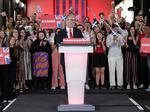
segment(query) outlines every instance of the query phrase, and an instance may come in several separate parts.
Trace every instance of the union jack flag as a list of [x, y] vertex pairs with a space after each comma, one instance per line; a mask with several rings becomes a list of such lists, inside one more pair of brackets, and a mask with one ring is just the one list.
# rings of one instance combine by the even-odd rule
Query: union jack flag
[[10, 58], [9, 47], [0, 47], [0, 65], [3, 65], [10, 64], [10, 60], [11, 62]]

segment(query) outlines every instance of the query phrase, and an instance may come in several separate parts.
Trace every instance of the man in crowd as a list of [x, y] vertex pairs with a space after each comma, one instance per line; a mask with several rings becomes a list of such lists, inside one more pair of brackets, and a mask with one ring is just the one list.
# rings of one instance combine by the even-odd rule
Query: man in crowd
[[113, 25], [112, 28], [113, 28], [113, 32], [109, 35], [107, 37], [106, 44], [108, 48], [109, 52], [108, 50], [108, 56], [109, 72], [110, 88], [111, 89], [115, 89], [116, 84], [115, 79], [115, 70], [116, 68], [117, 76], [117, 89], [122, 89], [123, 87], [123, 59], [121, 47], [124, 45], [124, 41], [123, 36], [118, 33], [119, 30], [117, 25]]

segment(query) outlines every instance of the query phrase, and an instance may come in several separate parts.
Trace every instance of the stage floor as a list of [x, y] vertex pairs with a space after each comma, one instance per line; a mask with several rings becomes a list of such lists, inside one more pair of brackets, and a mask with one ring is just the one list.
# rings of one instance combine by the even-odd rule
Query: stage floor
[[[106, 90], [99, 92], [101, 91], [91, 92], [93, 91], [86, 92], [85, 96], [85, 100], [86, 104], [92, 104], [96, 107], [96, 111], [94, 112], [148, 112], [142, 107], [146, 105], [148, 111], [148, 109], [150, 105], [148, 105], [150, 101], [147, 97], [147, 104], [146, 102], [142, 103], [143, 99], [141, 102], [140, 99], [138, 99], [136, 100], [128, 95], [127, 96], [126, 92], [121, 91], [121, 92], [113, 90], [114, 91], [107, 90]], [[4, 112], [57, 112], [57, 106], [61, 104], [65, 104], [66, 100], [67, 99], [64, 91], [62, 92], [58, 91], [52, 92], [46, 91], [42, 91], [40, 92], [35, 94], [34, 92], [29, 92], [25, 94], [19, 95], [8, 107], [4, 108]], [[146, 103], [145, 105], [141, 105], [145, 103]], [[137, 96], [135, 95], [134, 95], [135, 97]], [[140, 101], [140, 103], [137, 102]], [[131, 95], [132, 96], [133, 94]]]

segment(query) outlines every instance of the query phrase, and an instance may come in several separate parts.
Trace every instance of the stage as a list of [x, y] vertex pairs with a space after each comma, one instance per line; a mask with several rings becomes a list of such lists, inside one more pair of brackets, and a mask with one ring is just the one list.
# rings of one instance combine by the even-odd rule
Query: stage
[[[150, 108], [150, 93], [147, 92], [147, 93], [142, 90], [88, 90], [87, 92], [86, 90], [85, 100], [86, 104], [92, 104], [96, 107], [96, 111], [94, 112], [147, 112]], [[57, 106], [61, 104], [65, 104], [67, 99], [65, 93], [65, 91], [59, 90], [51, 91], [53, 90], [30, 90], [30, 91], [18, 96], [18, 97], [11, 102], [8, 106], [3, 109], [3, 112], [57, 112]]]

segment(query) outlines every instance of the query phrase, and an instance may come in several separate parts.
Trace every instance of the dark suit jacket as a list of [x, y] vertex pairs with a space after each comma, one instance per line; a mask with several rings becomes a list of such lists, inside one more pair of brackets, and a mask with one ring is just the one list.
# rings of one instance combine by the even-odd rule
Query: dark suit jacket
[[[63, 40], [63, 38], [68, 38], [67, 32], [66, 29], [62, 29], [55, 38], [55, 43], [56, 45], [61, 44], [61, 43]], [[82, 32], [78, 29], [77, 28], [73, 28], [73, 38], [83, 38]]]

